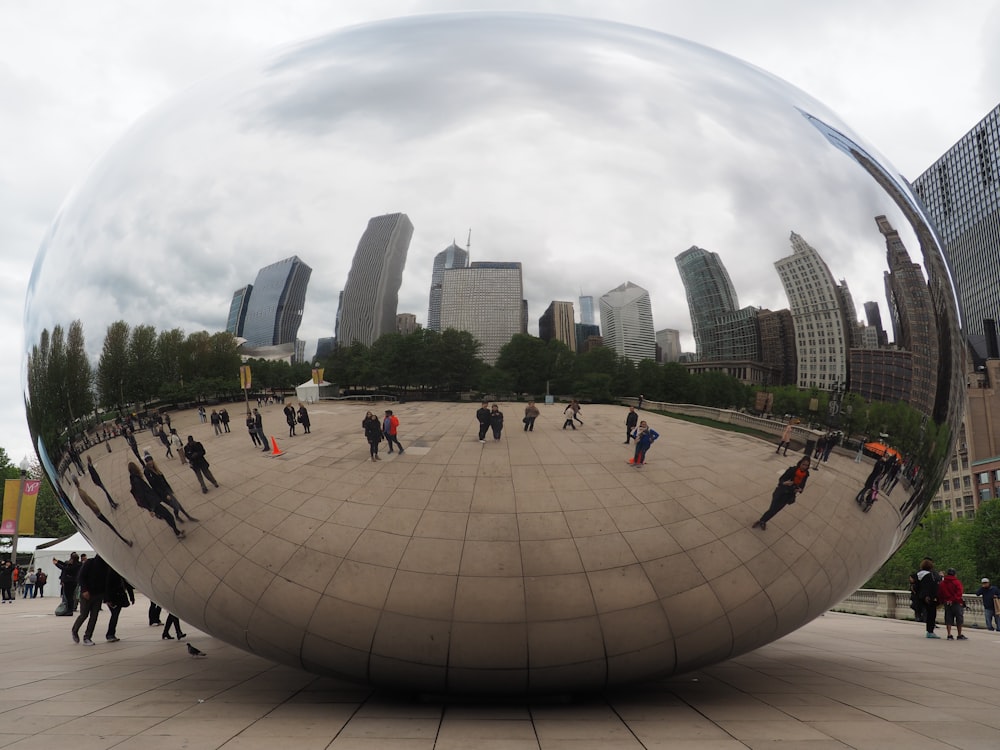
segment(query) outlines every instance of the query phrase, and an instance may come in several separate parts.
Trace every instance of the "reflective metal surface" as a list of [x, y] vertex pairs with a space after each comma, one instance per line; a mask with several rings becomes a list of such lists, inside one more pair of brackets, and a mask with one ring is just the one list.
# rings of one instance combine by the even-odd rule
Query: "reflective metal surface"
[[[405, 19], [349, 29], [283, 49], [258, 64], [211, 80], [168, 103], [135, 126], [66, 201], [41, 249], [30, 285], [26, 315], [27, 411], [41, 457], [76, 523], [101, 554], [158, 603], [218, 637], [275, 660], [371, 683], [433, 691], [509, 692], [594, 689], [694, 668], [770, 642], [821, 613], [865, 580], [902, 540], [930, 498], [953, 440], [959, 386], [955, 305], [940, 250], [903, 177], [824, 106], [778, 79], [715, 51], [647, 30], [561, 17], [473, 14]], [[649, 414], [660, 437], [642, 470], [625, 463], [633, 448], [621, 445], [625, 407], [584, 405], [582, 428], [563, 431], [560, 406], [544, 407], [534, 432], [518, 430], [522, 404], [508, 404], [504, 441], [479, 443], [473, 405], [422, 403], [371, 407], [395, 409], [406, 454], [371, 463], [361, 427], [366, 405], [310, 404], [312, 432], [287, 438], [281, 406], [260, 406], [271, 456], [249, 441], [242, 403], [227, 404], [232, 431], [219, 434], [191, 408], [168, 412], [180, 438], [203, 444], [217, 488], [199, 478], [145, 428], [135, 432], [136, 448], [91, 428], [95, 407], [136, 390], [154, 367], [159, 384], [143, 400], [164, 396], [163, 380], [192, 383], [179, 343], [195, 335], [196, 351], [239, 365], [223, 334], [235, 291], [252, 282], [258, 270], [294, 255], [311, 269], [298, 338], [332, 337], [339, 301], [369, 219], [398, 212], [408, 216], [397, 307], [425, 322], [434, 257], [458, 239], [477, 261], [519, 262], [531, 321], [552, 301], [637, 287], [648, 292], [654, 327], [680, 330], [682, 347], [708, 369], [742, 369], [748, 383], [796, 385], [840, 405], [894, 404], [902, 470], [867, 514], [854, 499], [872, 483], [873, 459], [836, 452], [810, 474], [805, 490], [761, 529], [750, 527], [770, 505], [778, 477], [792, 462], [766, 441]], [[130, 493], [129, 461], [137, 464], [148, 447], [179, 502], [198, 522], [149, 513]], [[90, 459], [118, 509], [112, 509], [85, 465]], [[882, 327], [864, 309], [877, 301]], [[810, 436], [797, 426], [792, 451]]]

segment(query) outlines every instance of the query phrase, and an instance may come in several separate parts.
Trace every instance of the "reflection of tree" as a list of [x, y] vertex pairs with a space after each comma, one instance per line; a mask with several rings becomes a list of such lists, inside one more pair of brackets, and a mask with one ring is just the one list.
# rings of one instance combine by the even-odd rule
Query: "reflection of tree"
[[129, 326], [125, 321], [115, 321], [108, 326], [97, 368], [97, 387], [99, 402], [105, 407], [117, 406], [120, 411], [128, 402], [125, 395], [125, 381], [128, 371], [128, 356]]
[[38, 344], [33, 347], [27, 362], [28, 396], [27, 410], [29, 425], [34, 434], [58, 441], [60, 433], [72, 427], [75, 421], [93, 411], [92, 372], [86, 355], [82, 324], [77, 320], [70, 323], [68, 336], [64, 335], [62, 326], [56, 325], [50, 335], [47, 329], [42, 332]]

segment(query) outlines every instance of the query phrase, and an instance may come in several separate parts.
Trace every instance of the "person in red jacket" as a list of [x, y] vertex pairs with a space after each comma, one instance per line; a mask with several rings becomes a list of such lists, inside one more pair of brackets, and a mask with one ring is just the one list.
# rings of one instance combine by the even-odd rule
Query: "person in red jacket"
[[943, 607], [944, 620], [947, 632], [947, 640], [954, 640], [952, 633], [953, 623], [957, 628], [957, 640], [968, 640], [962, 633], [964, 618], [964, 586], [956, 576], [956, 570], [950, 567], [938, 587], [938, 600]]

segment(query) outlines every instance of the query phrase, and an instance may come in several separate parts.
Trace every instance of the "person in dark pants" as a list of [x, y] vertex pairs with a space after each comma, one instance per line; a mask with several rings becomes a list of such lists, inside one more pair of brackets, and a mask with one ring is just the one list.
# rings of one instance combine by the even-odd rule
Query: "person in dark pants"
[[493, 404], [491, 408], [490, 417], [490, 424], [493, 436], [495, 441], [500, 441], [504, 422], [503, 414], [499, 409], [497, 404]]
[[179, 619], [173, 613], [169, 613], [162, 633], [162, 639], [167, 640], [173, 640], [174, 637], [169, 634], [169, 631], [172, 626], [175, 630], [175, 634], [177, 641], [186, 638], [186, 634], [181, 631]]
[[193, 436], [188, 435], [184, 451], [185, 455], [200, 484], [203, 494], [208, 492], [205, 482], [206, 477], [217, 489], [219, 485], [210, 470], [204, 447], [200, 442], [194, 440]]
[[133, 587], [113, 568], [108, 565], [108, 572], [105, 597], [105, 603], [108, 607], [110, 615], [106, 636], [106, 642], [119, 642], [116, 632], [118, 620], [122, 609], [135, 603]]
[[942, 579], [940, 575], [934, 568], [933, 560], [925, 557], [916, 576], [917, 580], [918, 594], [924, 603], [926, 638], [936, 639], [941, 638], [934, 631], [936, 624], [936, 616], [938, 605], [938, 586]]
[[80, 612], [73, 625], [71, 631], [73, 642], [80, 642], [79, 631], [82, 624], [86, 621], [86, 626], [83, 638], [83, 646], [94, 646], [92, 638], [104, 598], [108, 579], [109, 567], [99, 554], [89, 559], [81, 566], [78, 578], [81, 596], [80, 607]]
[[524, 431], [533, 431], [534, 424], [540, 412], [533, 400], [525, 407], [525, 415], [523, 420], [524, 426]]
[[299, 423], [303, 426], [304, 434], [310, 434], [310, 428], [311, 424], [308, 411], [304, 405], [300, 403], [297, 414]]
[[77, 578], [81, 565], [78, 553], [72, 552], [68, 561], [59, 561], [53, 557], [53, 564], [61, 571], [60, 576], [60, 583], [62, 596], [66, 604], [66, 614], [70, 615], [76, 610], [76, 596]]
[[100, 476], [89, 454], [87, 457], [87, 469], [93, 483], [104, 492], [112, 509], [116, 509], [119, 507], [104, 485]]
[[369, 410], [362, 422], [362, 427], [367, 441], [370, 447], [370, 457], [372, 462], [381, 460], [378, 454], [379, 444], [383, 440], [381, 423], [377, 417]]
[[479, 434], [478, 438], [480, 443], [485, 443], [485, 437], [490, 425], [490, 410], [486, 401], [484, 401], [476, 413], [476, 417], [479, 424]]
[[393, 442], [398, 448], [398, 453], [403, 454], [404, 450], [399, 441], [397, 435], [399, 420], [394, 414], [392, 410], [386, 410], [383, 422], [383, 433], [388, 445], [388, 453], [393, 453]]
[[178, 528], [171, 512], [162, 502], [159, 496], [150, 486], [144, 478], [142, 471], [135, 462], [129, 462], [127, 466], [129, 473], [130, 491], [139, 507], [147, 511], [153, 516], [160, 518], [171, 528], [177, 538], [184, 538], [184, 532]]
[[157, 604], [151, 600], [150, 601], [148, 612], [149, 627], [158, 626], [162, 626], [163, 624], [160, 619], [162, 608]]
[[262, 417], [257, 409], [253, 409], [253, 414], [254, 426], [258, 436], [260, 443], [263, 447], [261, 452], [266, 452], [270, 451], [262, 424]]
[[630, 406], [625, 420], [626, 428], [626, 439], [623, 444], [629, 444], [633, 432], [636, 428], [638, 421], [638, 415], [634, 407]]
[[772, 494], [772, 500], [769, 509], [751, 527], [766, 530], [766, 523], [786, 506], [794, 503], [798, 494], [804, 490], [809, 474], [811, 462], [809, 457], [805, 456], [796, 464], [790, 467], [780, 476], [776, 487]]

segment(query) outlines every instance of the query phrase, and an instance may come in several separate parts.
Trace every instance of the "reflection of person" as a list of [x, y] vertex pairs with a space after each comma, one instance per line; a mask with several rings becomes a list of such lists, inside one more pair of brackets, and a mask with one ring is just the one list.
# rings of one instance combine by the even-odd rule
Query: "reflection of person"
[[916, 574], [918, 594], [924, 604], [926, 637], [934, 639], [940, 638], [934, 631], [936, 624], [936, 617], [938, 602], [938, 587], [941, 580], [940, 574], [935, 571], [933, 561], [929, 558], [925, 558], [921, 563], [920, 569]]
[[182, 522], [181, 514], [185, 515], [189, 521], [199, 521], [185, 510], [176, 497], [168, 481], [151, 456], [146, 458], [143, 474], [150, 486], [157, 494], [163, 503], [168, 504], [173, 510], [177, 521]]
[[128, 467], [130, 483], [130, 491], [139, 507], [148, 511], [151, 515], [159, 518], [169, 525], [178, 538], [184, 538], [184, 532], [179, 530], [170, 511], [163, 505], [158, 494], [147, 484], [139, 467], [135, 462], [129, 462]]
[[990, 632], [995, 630], [1000, 631], [1000, 615], [997, 614], [998, 599], [1000, 599], [1000, 589], [990, 583], [990, 579], [986, 578], [982, 578], [981, 583], [981, 587], [974, 592], [978, 596], [982, 599], [987, 628]]
[[524, 426], [524, 431], [533, 431], [534, 423], [540, 413], [534, 401], [530, 401], [528, 405], [525, 407]]
[[771, 504], [768, 510], [751, 527], [766, 530], [766, 523], [786, 506], [794, 503], [798, 494], [804, 490], [809, 474], [811, 462], [809, 457], [805, 456], [799, 460], [797, 464], [790, 467], [779, 477], [778, 483], [773, 492]]
[[117, 509], [118, 505], [114, 500], [104, 485], [100, 476], [89, 454], [87, 457], [87, 469], [94, 484], [104, 492], [112, 509]]
[[362, 422], [362, 427], [367, 441], [370, 447], [370, 457], [373, 462], [381, 460], [378, 454], [379, 443], [382, 441], [382, 428], [379, 419], [369, 410]]
[[394, 414], [392, 410], [386, 410], [383, 422], [383, 432], [388, 445], [388, 453], [393, 453], [393, 442], [397, 445], [399, 454], [403, 454], [404, 450], [399, 441], [397, 435], [399, 420]]
[[490, 425], [490, 411], [487, 402], [483, 401], [476, 413], [476, 417], [479, 424], [479, 442], [485, 443], [485, 437]]
[[782, 455], [787, 455], [787, 451], [790, 446], [790, 442], [793, 431], [793, 422], [789, 421], [785, 427], [781, 436], [781, 439], [775, 451], [776, 454], [782, 451], [782, 448], [784, 448]]
[[652, 444], [659, 437], [659, 433], [649, 427], [646, 421], [642, 419], [632, 436], [636, 440], [634, 456], [629, 462], [634, 467], [642, 466], [645, 462], [645, 456]]
[[637, 426], [638, 422], [638, 415], [634, 407], [630, 406], [629, 407], [625, 422], [626, 428], [626, 439], [623, 444], [629, 444], [631, 437]]
[[81, 501], [94, 513], [98, 520], [106, 525], [129, 547], [133, 547], [133, 542], [124, 537], [103, 513], [97, 504], [81, 487], [77, 478], [73, 476], [73, 482], [76, 488]]
[[490, 417], [490, 425], [495, 442], [501, 440], [501, 435], [504, 423], [504, 417], [497, 404], [493, 404], [491, 408]]
[[204, 481], [206, 477], [217, 489], [219, 485], [209, 468], [209, 463], [206, 458], [206, 452], [202, 444], [189, 435], [184, 450], [185, 455], [200, 484], [203, 493], [207, 493], [207, 487]]
[[948, 641], [954, 639], [951, 633], [953, 624], [957, 629], [957, 640], [968, 640], [962, 633], [964, 621], [964, 588], [960, 580], [956, 576], [955, 568], [949, 568], [939, 584], [938, 591], [938, 599], [942, 606]]

